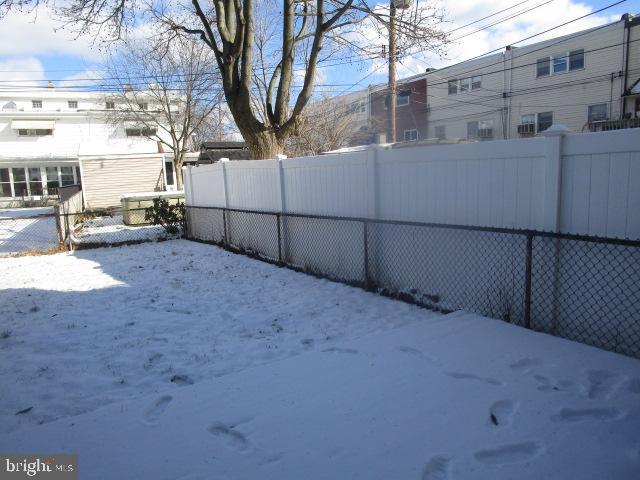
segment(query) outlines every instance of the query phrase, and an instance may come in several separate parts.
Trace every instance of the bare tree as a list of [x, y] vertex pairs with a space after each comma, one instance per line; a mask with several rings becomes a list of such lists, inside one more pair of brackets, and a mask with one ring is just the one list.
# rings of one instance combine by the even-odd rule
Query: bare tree
[[301, 115], [295, 130], [289, 139], [285, 152], [290, 156], [303, 156], [314, 155], [348, 146], [353, 138], [359, 133], [354, 130], [353, 124], [355, 115], [339, 108], [329, 99], [325, 99], [310, 104]]
[[193, 136], [203, 132], [211, 133], [216, 121], [213, 117], [223, 99], [221, 83], [217, 74], [211, 67], [211, 52], [205, 45], [190, 38], [179, 38], [169, 45], [163, 42], [127, 41], [121, 49], [112, 54], [106, 66], [107, 79], [115, 84], [115, 90], [107, 95], [107, 100], [113, 103], [116, 108], [108, 110], [110, 123], [125, 126], [129, 134], [141, 136], [157, 141], [173, 153], [178, 188], [182, 188], [182, 167], [185, 154], [193, 148]]
[[[333, 60], [345, 63], [358, 59], [371, 46], [371, 39], [357, 32], [366, 21], [389, 22], [389, 11], [377, 8], [375, 0], [282, 0], [280, 4], [272, 0], [192, 0], [182, 3], [147, 2], [142, 0], [0, 0], [0, 7], [33, 6], [45, 2], [59, 5], [59, 14], [80, 28], [81, 32], [97, 29], [119, 39], [129, 29], [152, 17], [177, 38], [183, 35], [194, 36], [212, 51], [220, 74], [227, 104], [237, 126], [255, 158], [269, 158], [281, 153], [300, 120], [303, 110], [312, 97], [319, 64]], [[415, 8], [413, 14], [395, 22], [398, 39], [408, 39], [414, 48], [433, 49], [446, 40], [446, 36], [438, 27], [443, 19], [438, 9]], [[263, 14], [271, 30], [263, 39], [262, 54], [256, 49], [258, 18]], [[431, 5], [432, 0], [415, 0], [416, 4]], [[262, 78], [262, 92], [256, 78]]]

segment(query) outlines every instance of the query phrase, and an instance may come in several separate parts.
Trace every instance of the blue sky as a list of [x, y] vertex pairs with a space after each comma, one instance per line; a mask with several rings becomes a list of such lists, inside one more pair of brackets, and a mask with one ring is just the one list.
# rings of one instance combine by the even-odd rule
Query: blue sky
[[[56, 30], [57, 25], [44, 8], [37, 17], [20, 14], [10, 14], [0, 22], [0, 86], [19, 85], [24, 87], [52, 80], [57, 84], [80, 86], [87, 83], [79, 79], [89, 78], [94, 75], [103, 55], [88, 37], [75, 38], [68, 30]], [[421, 72], [429, 66], [439, 67], [460, 61], [515, 42], [522, 38], [584, 15], [615, 2], [598, 0], [553, 0], [547, 4], [484, 31], [466, 36], [447, 49], [447, 58], [442, 59], [432, 55], [421, 54], [403, 59], [398, 71], [401, 77]], [[385, 81], [385, 63], [381, 60], [353, 63], [320, 69], [317, 91], [321, 95], [331, 95]], [[455, 28], [515, 4], [515, 0], [484, 0], [480, 2], [453, 0], [441, 0], [450, 22], [444, 30]], [[625, 12], [640, 13], [640, 0], [629, 0], [619, 5], [539, 37], [528, 43], [565, 34], [617, 20]], [[523, 0], [520, 7], [512, 12], [542, 3], [546, 0]], [[456, 34], [473, 32], [481, 23], [469, 27]]]

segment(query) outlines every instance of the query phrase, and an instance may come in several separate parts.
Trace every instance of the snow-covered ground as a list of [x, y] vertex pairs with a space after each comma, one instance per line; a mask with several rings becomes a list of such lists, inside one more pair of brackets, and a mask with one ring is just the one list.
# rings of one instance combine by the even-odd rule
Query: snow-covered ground
[[52, 206], [31, 208], [0, 209], [0, 256], [31, 250], [46, 250], [56, 246], [58, 242], [55, 219]]
[[75, 232], [72, 239], [74, 245], [103, 244], [115, 244], [125, 242], [131, 242], [148, 241], [164, 239], [171, 237], [162, 226], [152, 225], [124, 225], [122, 215], [115, 215], [111, 217], [107, 216], [99, 217], [83, 222], [81, 226]]
[[0, 429], [0, 451], [80, 453], [80, 478], [263, 479], [640, 479], [640, 361], [469, 314], [438, 315], [353, 288], [321, 280], [207, 246], [182, 240], [126, 247], [0, 260], [0, 332], [9, 331], [7, 338], [0, 338]]

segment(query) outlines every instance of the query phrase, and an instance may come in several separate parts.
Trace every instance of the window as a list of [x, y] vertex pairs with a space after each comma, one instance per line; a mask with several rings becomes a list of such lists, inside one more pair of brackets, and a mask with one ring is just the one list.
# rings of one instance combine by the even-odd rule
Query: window
[[467, 122], [467, 138], [470, 139], [476, 139], [478, 136], [478, 121]]
[[578, 50], [574, 50], [569, 53], [569, 70], [576, 70], [584, 68], [584, 49], [580, 49]]
[[14, 195], [17, 197], [24, 196], [28, 196], [28, 191], [26, 179], [25, 168], [12, 168], [13, 179]]
[[588, 122], [591, 122], [607, 120], [608, 115], [607, 103], [592, 105], [588, 107]]
[[42, 101], [40, 100], [32, 100], [32, 108], [37, 109], [41, 109], [42, 107]]
[[39, 167], [28, 167], [30, 193], [33, 196], [38, 195], [42, 195], [43, 192], [42, 188], [42, 184], [41, 171]]
[[58, 169], [57, 167], [46, 167], [47, 190], [48, 189], [50, 194], [55, 192], [55, 190], [59, 188], [59, 184]]
[[167, 161], [166, 163], [165, 161], [166, 182], [167, 185], [174, 185], [174, 169], [173, 162], [171, 161]]
[[521, 116], [521, 124], [535, 124], [536, 122], [536, 115], [534, 114], [526, 114]]
[[7, 168], [0, 168], [0, 197], [12, 197], [9, 169]]
[[537, 114], [537, 132], [542, 132], [549, 128], [553, 123], [553, 112], [545, 112]]
[[111, 101], [107, 101], [105, 104], [105, 106], [107, 110], [111, 110], [115, 109], [115, 102]]
[[565, 53], [559, 54], [553, 56], [553, 74], [563, 73], [567, 71], [568, 65], [567, 57]]
[[411, 129], [409, 130], [405, 130], [404, 133], [404, 140], [407, 141], [416, 141], [418, 138], [418, 131], [415, 129]]
[[148, 136], [152, 136], [156, 134], [157, 133], [157, 129], [144, 127], [145, 128], [126, 128], [125, 131], [127, 136], [129, 137]]
[[471, 78], [463, 78], [465, 79], [460, 79], [459, 92], [465, 92], [470, 90], [471, 88]]
[[411, 91], [409, 90], [404, 90], [399, 92], [398, 93], [396, 99], [396, 105], [399, 106], [404, 106], [409, 104]]
[[365, 100], [359, 100], [361, 101], [357, 101], [350, 103], [352, 104], [347, 105], [346, 110], [347, 114], [358, 113], [362, 113], [366, 112], [366, 105]]
[[138, 107], [142, 110], [148, 110], [148, 103], [144, 102], [140, 102], [139, 104], [138, 102]]
[[61, 174], [61, 185], [63, 186], [72, 185], [75, 183], [74, 178], [74, 171], [73, 167], [62, 167], [60, 168]]
[[482, 85], [481, 80], [481, 76], [473, 76], [471, 80], [472, 84], [472, 90], [480, 89]]
[[450, 80], [448, 83], [448, 94], [450, 95], [459, 93], [458, 92], [458, 81], [456, 80]]
[[52, 129], [19, 129], [18, 132], [19, 136], [45, 136], [54, 134]]
[[467, 139], [489, 139], [493, 138], [493, 120], [484, 120], [480, 121], [473, 121], [467, 123]]
[[68, 108], [71, 109], [77, 109], [78, 107], [78, 102], [76, 101], [68, 101]]
[[435, 126], [435, 137], [441, 140], [446, 139], [446, 127], [445, 125]]
[[536, 76], [539, 77], [543, 76], [547, 76], [550, 74], [550, 70], [549, 57], [544, 57], [546, 58], [539, 59], [537, 60], [536, 69]]

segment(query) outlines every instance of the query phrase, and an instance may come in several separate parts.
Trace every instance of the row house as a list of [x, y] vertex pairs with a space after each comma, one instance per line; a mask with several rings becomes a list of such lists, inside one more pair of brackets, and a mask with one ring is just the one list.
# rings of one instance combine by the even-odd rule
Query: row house
[[[439, 69], [433, 69], [398, 82], [396, 106], [396, 141], [480, 141], [534, 136], [554, 124], [562, 124], [577, 132], [640, 127], [640, 18], [625, 13], [620, 21], [522, 47], [507, 47], [504, 51]], [[368, 111], [368, 142], [386, 143], [389, 124], [387, 86], [376, 86], [352, 95], [367, 96], [367, 106], [361, 97], [362, 109]], [[357, 129], [363, 131], [362, 124]]]
[[[101, 92], [72, 92], [54, 89], [51, 84], [49, 88], [30, 91], [7, 91], [0, 93], [0, 206], [17, 206], [28, 200], [45, 201], [56, 196], [60, 187], [77, 184], [84, 186], [87, 207], [99, 208], [116, 205], [121, 194], [135, 191], [175, 189], [175, 174], [171, 157], [163, 152], [157, 141], [147, 138], [158, 132], [146, 131], [147, 127], [124, 122], [118, 124], [110, 118], [119, 105]], [[140, 104], [140, 109], [149, 109], [149, 104]]]

